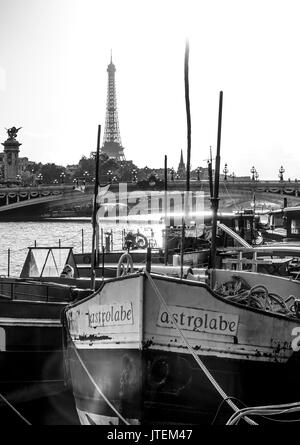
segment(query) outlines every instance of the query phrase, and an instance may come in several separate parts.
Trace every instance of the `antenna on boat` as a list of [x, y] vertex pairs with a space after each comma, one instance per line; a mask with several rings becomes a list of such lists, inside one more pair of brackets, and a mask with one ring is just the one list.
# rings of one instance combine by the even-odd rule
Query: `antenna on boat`
[[183, 260], [185, 237], [185, 219], [188, 208], [188, 196], [190, 189], [190, 169], [191, 147], [191, 118], [190, 109], [189, 86], [189, 43], [187, 39], [186, 43], [184, 63], [184, 74], [185, 96], [186, 111], [187, 125], [187, 165], [186, 172], [187, 170], [186, 179], [186, 190], [184, 200], [184, 210], [182, 220], [182, 229], [181, 252], [181, 258], [180, 262], [181, 266], [181, 280], [183, 277]]
[[217, 221], [217, 217], [219, 202], [219, 187], [220, 165], [220, 153], [221, 137], [222, 115], [223, 97], [223, 93], [221, 90], [219, 97], [219, 104], [218, 125], [217, 148], [216, 158], [215, 165], [215, 180], [214, 184], [213, 197], [211, 198], [212, 216], [212, 238], [211, 242], [210, 263], [210, 267], [215, 270], [216, 262], [216, 243]]
[[168, 186], [167, 167], [167, 155], [165, 155], [164, 162], [164, 208], [165, 228], [165, 236], [164, 245], [165, 243], [164, 260], [166, 266], [168, 263], [168, 248], [167, 243], [168, 239], [167, 228], [167, 194]]
[[101, 125], [98, 125], [97, 147], [96, 158], [95, 184], [94, 187], [94, 203], [93, 207], [92, 226], [93, 229], [92, 238], [91, 273], [91, 287], [94, 291], [95, 287], [95, 278], [96, 274], [95, 269], [97, 261], [95, 243], [96, 239], [97, 221], [97, 200], [99, 184], [99, 165], [100, 149], [100, 145]]
[[212, 167], [212, 150], [210, 145], [210, 157], [208, 161], [208, 172], [209, 180], [210, 196], [211, 200], [213, 197], [213, 184]]

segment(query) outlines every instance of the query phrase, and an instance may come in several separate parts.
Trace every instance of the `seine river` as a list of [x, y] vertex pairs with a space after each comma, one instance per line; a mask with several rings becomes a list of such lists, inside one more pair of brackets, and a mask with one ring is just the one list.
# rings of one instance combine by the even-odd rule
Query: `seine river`
[[[8, 249], [10, 249], [10, 276], [17, 277], [19, 276], [29, 248], [36, 244], [38, 247], [61, 246], [73, 247], [74, 253], [81, 253], [83, 248], [85, 252], [90, 252], [92, 244], [92, 226], [90, 218], [82, 219], [84, 218], [66, 218], [58, 220], [49, 220], [33, 222], [0, 222], [1, 243], [0, 246], [0, 275], [8, 276]], [[137, 224], [124, 225], [104, 224], [99, 226], [103, 228], [104, 233], [113, 230], [113, 241], [114, 249], [121, 249], [122, 245], [122, 230], [135, 232], [138, 230], [143, 234], [148, 237], [152, 235], [157, 242], [157, 246], [161, 246], [162, 234], [162, 226], [158, 224], [154, 225], [150, 225], [144, 222]]]

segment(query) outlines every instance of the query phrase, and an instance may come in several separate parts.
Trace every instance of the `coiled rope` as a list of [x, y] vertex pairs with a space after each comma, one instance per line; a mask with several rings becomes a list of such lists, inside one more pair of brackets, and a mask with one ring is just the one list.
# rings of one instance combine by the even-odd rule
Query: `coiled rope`
[[[194, 351], [180, 328], [177, 323], [173, 315], [170, 311], [166, 302], [148, 271], [144, 271], [156, 295], [167, 312], [174, 325], [178, 331], [187, 348], [197, 363], [211, 383], [220, 395], [232, 409], [236, 412], [240, 412], [239, 408], [232, 401], [227, 395], [217, 382], [210, 372], [198, 356]], [[257, 425], [257, 423], [245, 416], [244, 419], [247, 422], [252, 425]]]
[[280, 313], [292, 317], [296, 316], [294, 307], [294, 303], [289, 307], [286, 303], [291, 300], [296, 300], [293, 295], [289, 296], [285, 301], [279, 294], [273, 292], [269, 292], [266, 286], [262, 284], [258, 284], [250, 288], [246, 281], [240, 278], [224, 283], [219, 286], [216, 284], [214, 291], [219, 295], [228, 300], [239, 303], [262, 310], [275, 313]]
[[[266, 415], [273, 416], [282, 414], [286, 414], [300, 411], [300, 402], [295, 403], [276, 405], [258, 406], [245, 408], [241, 409], [237, 412], [232, 415], [226, 424], [227, 425], [232, 425], [236, 424], [246, 415], [255, 415], [265, 417]], [[299, 419], [295, 419], [294, 421], [299, 421]]]

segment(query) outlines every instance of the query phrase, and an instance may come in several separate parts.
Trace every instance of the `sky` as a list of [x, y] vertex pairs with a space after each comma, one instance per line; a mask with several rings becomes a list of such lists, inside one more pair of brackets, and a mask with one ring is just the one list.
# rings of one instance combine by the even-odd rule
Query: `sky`
[[286, 178], [300, 178], [299, 158], [300, 140], [299, 124], [300, 120], [300, 50], [299, 1], [287, 0], [107, 0], [0, 0], [0, 142], [6, 139], [6, 127], [22, 127], [17, 138], [22, 143], [20, 155], [36, 162], [53, 162], [60, 165], [76, 164], [83, 155], [87, 156], [96, 149], [98, 123], [104, 132], [107, 88], [107, 68], [112, 50], [116, 73], [117, 100], [121, 138], [127, 160], [132, 160], [139, 167], [163, 167], [165, 153], [168, 157], [168, 166], [177, 168], [182, 148], [186, 160], [187, 137], [184, 89], [184, 52], [187, 39], [190, 47], [189, 72], [192, 131], [191, 167], [206, 166], [210, 146], [216, 150], [219, 94], [223, 90], [223, 111], [221, 153], [221, 169], [227, 163], [230, 175], [250, 175], [250, 168], [254, 165], [261, 179], [278, 179], [278, 170], [283, 164]]

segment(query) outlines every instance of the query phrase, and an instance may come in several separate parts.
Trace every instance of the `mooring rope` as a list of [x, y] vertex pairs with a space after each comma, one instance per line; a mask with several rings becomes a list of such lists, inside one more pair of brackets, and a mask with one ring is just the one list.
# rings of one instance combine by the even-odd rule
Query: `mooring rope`
[[32, 425], [17, 409], [3, 396], [0, 392], [0, 397], [5, 403], [6, 404], [23, 420], [26, 424], [31, 426]]
[[[176, 322], [176, 321], [169, 309], [167, 304], [161, 293], [155, 283], [148, 271], [145, 270], [144, 272], [153, 288], [156, 295], [157, 296], [167, 312], [174, 325], [177, 329], [182, 339], [186, 345], [189, 351], [199, 366], [212, 384], [217, 391], [221, 396], [236, 413], [240, 412], [239, 408], [235, 405], [220, 386], [207, 368], [202, 361], [194, 351], [180, 328]], [[253, 425], [257, 425], [257, 423], [247, 417], [243, 419], [249, 423], [249, 424]]]
[[[245, 408], [241, 409], [233, 414], [225, 425], [233, 425], [238, 423], [240, 419], [244, 417], [247, 414], [255, 415], [263, 417], [270, 416], [276, 416], [276, 415], [292, 413], [300, 411], [300, 405], [300, 402], [291, 403], [278, 405], [274, 405], [258, 406]], [[288, 421], [299, 421], [300, 419], [285, 420]], [[274, 419], [269, 419], [272, 420]]]

